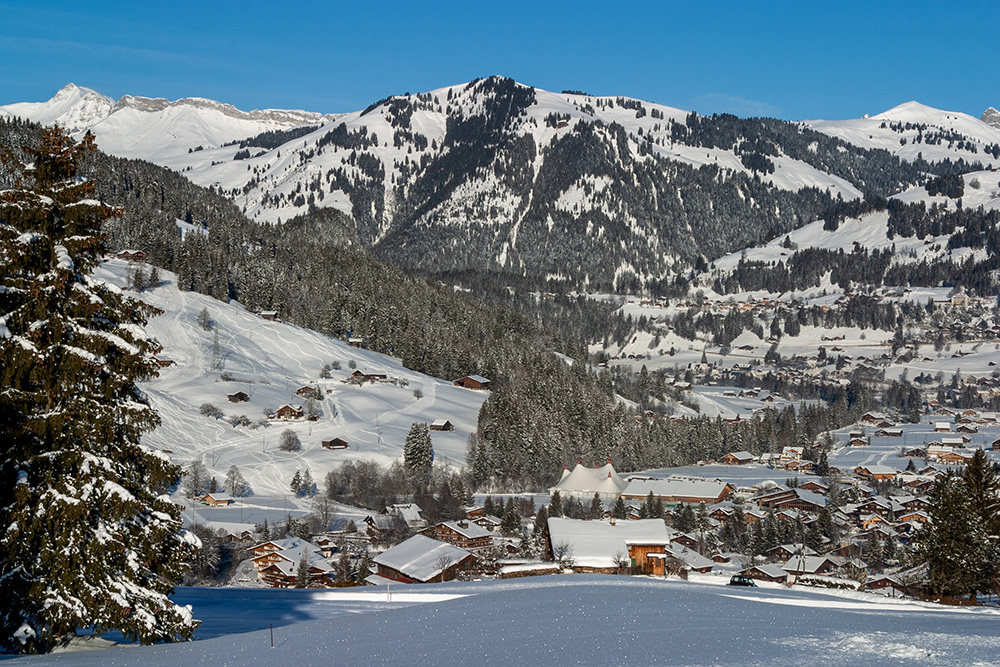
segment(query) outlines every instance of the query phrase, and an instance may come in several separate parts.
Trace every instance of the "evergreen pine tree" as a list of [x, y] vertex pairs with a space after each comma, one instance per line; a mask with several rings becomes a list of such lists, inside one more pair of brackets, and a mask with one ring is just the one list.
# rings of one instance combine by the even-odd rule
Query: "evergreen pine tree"
[[139, 443], [142, 435], [158, 426], [159, 417], [142, 399], [135, 382], [153, 376], [152, 348], [139, 329], [156, 310], [89, 276], [103, 251], [100, 224], [117, 212], [93, 199], [94, 183], [77, 177], [77, 163], [94, 148], [92, 136], [76, 143], [59, 129], [46, 130], [37, 146], [27, 148], [24, 163], [9, 154], [3, 158], [11, 187], [0, 193], [0, 381], [0, 435], [4, 443], [0, 461], [0, 520], [5, 532], [0, 545], [0, 641], [6, 649], [27, 652], [46, 651], [79, 628], [121, 631], [127, 638], [147, 642], [189, 637], [199, 623], [167, 597], [181, 576], [196, 539], [185, 540], [178, 507], [164, 495], [180, 476], [180, 469]]
[[510, 536], [517, 535], [520, 530], [520, 525], [521, 519], [520, 515], [516, 510], [512, 502], [507, 505], [502, 518], [501, 529], [504, 535]]
[[433, 447], [427, 423], [413, 423], [409, 431], [404, 444], [404, 464], [415, 487], [419, 489], [425, 489], [429, 483], [433, 461]]
[[550, 497], [550, 502], [548, 508], [548, 514], [552, 517], [558, 517], [563, 516], [563, 508], [561, 496], [558, 491], [553, 491]]
[[303, 553], [298, 564], [296, 571], [296, 575], [295, 588], [307, 588], [309, 581], [309, 566], [306, 553]]
[[915, 535], [917, 560], [927, 565], [928, 585], [932, 593], [947, 595], [966, 595], [974, 590], [987, 560], [987, 537], [978, 518], [973, 512], [967, 489], [960, 477], [950, 474], [936, 481], [930, 495], [928, 512], [930, 519]]
[[598, 493], [595, 493], [589, 508], [589, 514], [591, 519], [602, 519], [604, 512], [604, 506]]
[[625, 519], [627, 516], [627, 508], [623, 499], [620, 495], [617, 498], [612, 510], [612, 516], [616, 519]]
[[300, 470], [296, 470], [296, 471], [290, 483], [290, 490], [294, 496], [299, 497], [302, 493], [302, 475]]

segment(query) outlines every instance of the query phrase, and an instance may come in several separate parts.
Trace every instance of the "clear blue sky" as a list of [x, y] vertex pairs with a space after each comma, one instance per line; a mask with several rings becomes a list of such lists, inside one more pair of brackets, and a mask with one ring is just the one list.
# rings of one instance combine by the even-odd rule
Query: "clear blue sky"
[[0, 0], [0, 104], [46, 100], [69, 81], [111, 96], [208, 97], [248, 110], [255, 108], [295, 108], [326, 112], [356, 111], [387, 95], [424, 91], [498, 73], [553, 92], [571, 88], [599, 95], [624, 95], [706, 113], [725, 112], [791, 119], [841, 119], [877, 113], [909, 100], [979, 116], [987, 106], [1000, 107], [1000, 1], [901, 2], [874, 0], [864, 2], [666, 1], [643, 3], [489, 1], [485, 0], [404, 2], [232, 2], [219, 0], [147, 2], [8, 2]]

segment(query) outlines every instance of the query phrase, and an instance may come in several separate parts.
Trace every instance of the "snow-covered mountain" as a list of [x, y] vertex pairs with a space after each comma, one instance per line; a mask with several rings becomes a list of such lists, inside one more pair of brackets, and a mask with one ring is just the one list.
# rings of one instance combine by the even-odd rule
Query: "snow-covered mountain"
[[200, 147], [213, 147], [262, 133], [334, 120], [336, 116], [296, 110], [254, 110], [246, 113], [230, 105], [202, 98], [185, 98], [171, 102], [162, 98], [138, 97], [127, 95], [116, 101], [93, 90], [70, 83], [45, 102], [12, 104], [0, 107], [0, 115], [22, 117], [44, 125], [59, 124], [75, 135], [89, 130], [95, 135], [99, 148], [115, 156], [159, 162]]
[[1000, 150], [993, 148], [1000, 146], [1000, 127], [987, 122], [989, 109], [980, 120], [964, 113], [939, 110], [914, 101], [910, 101], [873, 116], [853, 120], [831, 121], [807, 121], [807, 126], [861, 147], [886, 150], [907, 160], [922, 158], [929, 161], [964, 159], [969, 162], [979, 161], [985, 164], [1000, 164]]
[[992, 127], [1000, 129], [1000, 111], [992, 107], [988, 107], [983, 113], [980, 118], [981, 121]]
[[428, 271], [483, 271], [566, 278], [584, 286], [624, 289], [652, 283], [698, 263], [782, 235], [818, 217], [836, 203], [873, 195], [886, 197], [923, 182], [928, 174], [954, 171], [942, 160], [990, 163], [1000, 152], [1000, 131], [972, 117], [909, 103], [874, 117], [850, 121], [793, 123], [769, 119], [741, 119], [727, 115], [708, 117], [627, 97], [597, 97], [577, 92], [552, 93], [497, 76], [423, 93], [386, 98], [358, 112], [332, 116], [294, 112], [244, 112], [207, 100], [166, 101], [126, 97], [116, 103], [84, 89], [69, 86], [46, 104], [0, 106], [0, 111], [96, 132], [100, 148], [117, 156], [140, 157], [172, 169], [234, 200], [251, 218], [274, 223], [329, 207], [351, 215], [359, 242], [396, 264]]

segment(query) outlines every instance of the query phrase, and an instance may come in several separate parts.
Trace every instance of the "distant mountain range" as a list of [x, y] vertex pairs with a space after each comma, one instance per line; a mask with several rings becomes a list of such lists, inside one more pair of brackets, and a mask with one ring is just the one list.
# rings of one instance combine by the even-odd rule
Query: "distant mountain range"
[[656, 282], [731, 252], [775, 238], [821, 217], [832, 205], [869, 196], [886, 197], [924, 183], [930, 175], [957, 173], [1000, 163], [1000, 131], [988, 109], [982, 120], [909, 102], [875, 116], [852, 120], [791, 122], [724, 115], [707, 117], [626, 97], [594, 97], [581, 92], [551, 93], [498, 76], [424, 93], [390, 97], [354, 113], [329, 115], [300, 111], [240, 111], [231, 106], [198, 98], [171, 101], [127, 96], [117, 101], [71, 84], [47, 102], [7, 105], [0, 112], [44, 123], [58, 122], [74, 132], [92, 131], [104, 152], [164, 165], [231, 199], [253, 219], [277, 222], [331, 208], [350, 214], [355, 228], [350, 235], [395, 264], [436, 273], [469, 271], [564, 279], [573, 285], [624, 290]]

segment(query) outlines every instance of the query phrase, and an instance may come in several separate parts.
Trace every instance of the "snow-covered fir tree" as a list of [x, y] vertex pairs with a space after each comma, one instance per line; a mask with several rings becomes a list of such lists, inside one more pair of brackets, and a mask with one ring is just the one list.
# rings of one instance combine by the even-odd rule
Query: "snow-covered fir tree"
[[77, 144], [59, 129], [52, 129], [21, 158], [8, 153], [3, 158], [8, 188], [0, 193], [0, 435], [4, 444], [0, 460], [0, 523], [5, 527], [0, 543], [0, 640], [9, 651], [45, 652], [81, 628], [121, 631], [128, 639], [150, 642], [190, 637], [197, 625], [188, 608], [177, 607], [167, 597], [185, 570], [184, 559], [197, 547], [198, 539], [181, 527], [180, 508], [165, 495], [179, 477], [179, 468], [139, 443], [142, 435], [158, 426], [159, 416], [146, 404], [135, 383], [155, 373], [142, 325], [155, 309], [122, 294], [118, 289], [91, 276], [103, 250], [101, 223], [117, 212], [93, 198], [93, 183], [77, 176], [77, 163], [95, 147], [89, 135]]
[[404, 449], [404, 463], [414, 486], [418, 488], [425, 488], [429, 482], [433, 460], [433, 451], [431, 438], [427, 423], [413, 423], [405, 440]]

